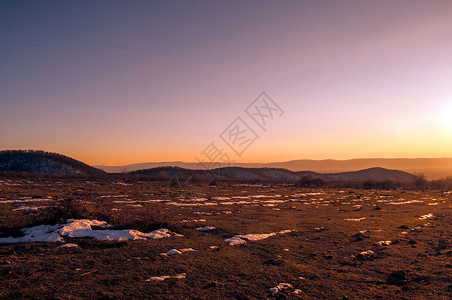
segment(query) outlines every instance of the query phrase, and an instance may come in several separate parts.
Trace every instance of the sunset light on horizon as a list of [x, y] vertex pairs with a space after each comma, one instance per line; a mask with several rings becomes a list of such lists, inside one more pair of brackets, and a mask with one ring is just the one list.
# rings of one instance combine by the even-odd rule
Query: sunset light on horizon
[[[16, 1], [1, 1], [0, 9], [0, 149], [37, 149], [69, 155], [88, 164], [117, 166], [135, 163], [180, 161], [194, 162], [212, 141], [235, 162], [276, 162], [305, 159], [452, 157], [452, 1], [412, 1], [397, 1], [53, 1], [30, 2]], [[238, 117], [255, 135], [239, 155], [221, 136]], [[263, 92], [275, 103], [263, 128], [246, 110]]]
[[0, 0], [0, 299], [449, 299], [451, 294], [452, 196], [452, 0], [67, 0]]

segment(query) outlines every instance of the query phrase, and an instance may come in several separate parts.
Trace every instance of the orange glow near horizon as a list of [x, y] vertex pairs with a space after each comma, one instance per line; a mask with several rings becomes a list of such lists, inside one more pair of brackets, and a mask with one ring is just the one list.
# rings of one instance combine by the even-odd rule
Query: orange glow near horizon
[[[159, 1], [114, 4], [92, 3], [88, 11], [83, 3], [71, 2], [49, 5], [35, 3], [25, 7], [13, 2], [2, 5], [0, 17], [8, 26], [0, 27], [2, 37], [0, 79], [0, 149], [37, 149], [65, 154], [92, 165], [122, 165], [145, 162], [178, 161], [193, 162], [212, 141], [229, 154], [231, 162], [276, 162], [300, 159], [328, 159], [426, 157], [452, 157], [452, 38], [452, 2], [390, 1], [367, 2], [346, 0], [339, 2], [290, 2], [256, 1], [219, 3], [201, 2], [196, 8], [183, 2], [176, 5]], [[260, 137], [239, 157], [218, 137], [239, 115]], [[264, 90], [283, 110], [284, 114], [268, 123], [266, 130], [262, 130], [245, 114], [245, 109]]]

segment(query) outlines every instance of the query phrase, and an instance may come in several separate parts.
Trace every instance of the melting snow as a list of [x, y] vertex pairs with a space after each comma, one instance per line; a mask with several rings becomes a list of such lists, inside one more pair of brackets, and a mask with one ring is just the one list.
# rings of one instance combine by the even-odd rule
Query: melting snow
[[181, 273], [174, 276], [170, 276], [166, 275], [164, 276], [152, 277], [148, 279], [145, 280], [147, 281], [164, 281], [166, 279], [172, 279], [170, 278], [177, 279], [182, 279], [186, 278], [186, 273]]
[[233, 237], [224, 240], [227, 242], [231, 245], [236, 245], [245, 244], [247, 240], [248, 241], [252, 242], [261, 240], [274, 236], [278, 234], [283, 234], [288, 233], [293, 231], [291, 230], [283, 230], [283, 231], [265, 234], [255, 234], [237, 235]]
[[196, 222], [194, 223], [199, 222], [206, 222], [206, 220], [204, 219], [199, 219], [189, 220], [183, 219], [185, 220], [175, 221], [178, 223], [185, 223]]
[[433, 218], [435, 216], [431, 213], [429, 213], [429, 214], [421, 216], [420, 218], [419, 216], [419, 219], [424, 220]]
[[372, 250], [368, 250], [366, 251], [360, 252], [360, 255], [365, 257], [369, 257], [374, 255], [375, 254]]
[[231, 245], [236, 245], [245, 244], [246, 242], [245, 240], [238, 237], [239, 236], [234, 236], [234, 237], [226, 239], [224, 240], [227, 242]]
[[196, 230], [201, 231], [208, 231], [216, 229], [214, 228], [216, 227], [206, 226], [202, 226], [204, 227], [200, 227], [196, 228]]
[[182, 253], [187, 252], [194, 252], [198, 251], [192, 248], [183, 248], [185, 249], [180, 249], [180, 250]]
[[350, 218], [344, 220], [358, 222], [366, 219], [366, 217], [361, 217], [363, 218]]
[[278, 292], [286, 289], [293, 288], [293, 286], [291, 284], [287, 283], [281, 283], [276, 286], [276, 287], [268, 289], [270, 290], [268, 291], [272, 294], [278, 293]]
[[217, 200], [221, 200], [219, 201], [224, 200], [228, 200], [232, 198], [229, 197], [212, 197], [212, 199]]
[[212, 202], [202, 203], [186, 203], [170, 202], [165, 203], [168, 205], [179, 206], [214, 206], [219, 204], [217, 203]]
[[78, 245], [73, 243], [66, 243], [68, 244], [64, 244], [58, 247], [59, 248], [69, 248], [78, 247]]
[[110, 230], [106, 229], [100, 230], [93, 230], [92, 226], [104, 228], [108, 228], [112, 226], [103, 221], [82, 219], [68, 219], [67, 224], [59, 225], [42, 225], [21, 229], [25, 236], [16, 238], [10, 237], [4, 238], [0, 238], [0, 244], [11, 243], [42, 242], [62, 242], [64, 241], [63, 237], [80, 238], [94, 238], [102, 240], [117, 240], [121, 241], [128, 240], [157, 239], [171, 236], [169, 230], [163, 228], [149, 233], [144, 233], [137, 230], [130, 229], [122, 230]]
[[388, 204], [395, 205], [411, 204], [416, 203], [422, 203], [425, 201], [417, 200], [408, 200], [410, 201], [394, 202], [388, 202]]
[[378, 244], [380, 246], [386, 246], [391, 244], [391, 241], [387, 240], [389, 241], [379, 241]]
[[39, 198], [34, 199], [30, 199], [27, 197], [26, 199], [14, 200], [4, 200], [0, 201], [0, 203], [8, 203], [12, 204], [17, 203], [23, 203], [38, 202], [49, 201], [53, 200], [51, 198], [47, 198], [43, 199]]
[[37, 210], [42, 208], [46, 208], [46, 206], [20, 206], [12, 210], [15, 211], [25, 211], [23, 212], [37, 211]]

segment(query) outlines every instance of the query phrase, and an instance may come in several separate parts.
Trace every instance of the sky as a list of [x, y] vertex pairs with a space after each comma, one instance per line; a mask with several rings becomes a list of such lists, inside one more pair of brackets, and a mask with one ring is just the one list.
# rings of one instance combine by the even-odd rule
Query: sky
[[452, 157], [452, 1], [427, 1], [407, 0], [385, 1], [135, 1], [15, 1], [1, 0], [0, 5], [0, 149], [38, 149], [61, 153], [94, 165], [118, 165], [156, 161], [198, 161], [226, 160], [238, 162], [272, 162], [299, 159], [339, 159], [385, 157]]

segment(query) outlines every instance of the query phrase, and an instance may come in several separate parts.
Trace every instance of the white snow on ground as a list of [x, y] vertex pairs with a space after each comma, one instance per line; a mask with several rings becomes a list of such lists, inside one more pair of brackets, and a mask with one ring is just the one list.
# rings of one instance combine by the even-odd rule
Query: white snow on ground
[[204, 219], [196, 219], [192, 220], [182, 219], [184, 220], [175, 221], [178, 223], [185, 223], [196, 222], [194, 223], [201, 222], [206, 222], [206, 220]]
[[181, 206], [214, 206], [219, 204], [217, 203], [212, 202], [202, 203], [187, 203], [171, 202], [167, 202], [166, 205]]
[[259, 202], [254, 200], [252, 201], [246, 201], [243, 200], [239, 201], [232, 201], [222, 202], [219, 204], [223, 205], [227, 205], [246, 204], [261, 203]]
[[104, 228], [108, 228], [112, 226], [103, 221], [82, 219], [68, 219], [67, 224], [59, 225], [43, 225], [27, 228], [20, 230], [24, 233], [24, 237], [13, 238], [15, 237], [0, 238], [0, 244], [11, 243], [42, 242], [64, 242], [64, 237], [77, 238], [95, 238], [101, 240], [117, 240], [121, 241], [128, 240], [158, 239], [159, 238], [170, 237], [170, 231], [166, 229], [161, 229], [153, 231], [149, 233], [144, 233], [137, 230], [130, 229], [122, 230], [111, 230], [107, 229], [97, 230], [92, 229], [92, 226]]
[[78, 247], [78, 245], [73, 243], [66, 243], [68, 244], [64, 244], [58, 247], [59, 248], [69, 248]]
[[37, 198], [33, 199], [29, 199], [11, 200], [4, 200], [0, 201], [0, 203], [6, 203], [10, 204], [19, 203], [24, 203], [37, 202], [52, 201], [52, 199], [50, 198], [40, 199], [42, 198]]
[[236, 245], [245, 244], [246, 242], [245, 240], [240, 238], [236, 236], [232, 237], [224, 240], [227, 242], [231, 245]]
[[194, 252], [198, 251], [192, 248], [183, 248], [185, 249], [180, 249], [180, 250], [182, 253], [187, 252]]
[[183, 201], [194, 202], [203, 202], [208, 201], [208, 199], [203, 197], [199, 198], [195, 197], [190, 197], [192, 198], [184, 198], [180, 199]]
[[379, 246], [386, 246], [391, 244], [391, 241], [387, 240], [389, 241], [381, 241], [377, 242]]
[[197, 212], [193, 212], [194, 214], [203, 215], [212, 215], [212, 213], [210, 212], [204, 212], [206, 211], [199, 212], [195, 211]]
[[24, 235], [25, 236], [16, 238], [12, 237], [0, 238], [0, 244], [15, 243], [40, 242], [62, 242], [64, 241], [58, 232], [60, 225], [40, 225], [35, 227], [25, 228], [21, 230]]
[[424, 220], [433, 218], [435, 216], [431, 213], [424, 215], [420, 217], [419, 218], [419, 219]]
[[363, 218], [347, 218], [344, 220], [358, 222], [366, 219], [366, 217], [361, 217]]
[[228, 197], [212, 197], [213, 200], [218, 200], [222, 201], [223, 200], [228, 200], [232, 198]]
[[[199, 198], [181, 199], [178, 201], [169, 201], [165, 203], [166, 205], [181, 206], [206, 206], [229, 205], [237, 205], [260, 204], [266, 204], [285, 203], [291, 201], [306, 201], [304, 200], [293, 199], [291, 200], [287, 199], [283, 200], [277, 200], [273, 199], [265, 200], [260, 200], [260, 198], [268, 198], [283, 197], [280, 195], [271, 196], [269, 195], [254, 195], [249, 196], [245, 196], [223, 197], [213, 197], [210, 199], [220, 201], [218, 202], [209, 202], [209, 199], [205, 198]], [[229, 201], [223, 201], [227, 199]], [[197, 202], [195, 203], [189, 203], [191, 202]]]
[[187, 252], [194, 252], [198, 251], [192, 248], [185, 248], [183, 249], [179, 249], [181, 250], [176, 249], [172, 249], [165, 253], [160, 254], [163, 255], [165, 256], [168, 255], [172, 255], [181, 254]]
[[274, 198], [272, 197], [278, 198], [283, 196], [281, 195], [252, 195], [249, 197], [258, 198]]
[[294, 231], [292, 230], [283, 230], [283, 231], [265, 234], [253, 234], [237, 235], [233, 237], [224, 240], [227, 242], [231, 245], [236, 245], [245, 244], [247, 241], [252, 242], [257, 241], [268, 238], [274, 236], [278, 234], [283, 234], [288, 233]]
[[169, 202], [169, 200], [163, 199], [155, 199], [153, 200], [147, 200], [142, 202], [146, 202], [153, 203], [162, 202]]
[[262, 201], [262, 203], [285, 203], [289, 201], [290, 200], [264, 200], [266, 201]]
[[15, 211], [21, 211], [28, 212], [37, 211], [39, 209], [45, 208], [48, 206], [20, 206], [12, 210]]
[[147, 281], [164, 281], [166, 279], [172, 279], [170, 278], [177, 279], [182, 279], [186, 278], [186, 273], [181, 273], [174, 276], [170, 276], [166, 275], [164, 276], [160, 276], [152, 277], [148, 279], [145, 280]]
[[206, 226], [202, 226], [204, 227], [200, 227], [196, 228], [196, 230], [201, 231], [208, 231], [216, 229], [214, 228], [216, 227]]
[[425, 201], [417, 200], [408, 200], [410, 201], [395, 202], [397, 201], [389, 202], [386, 204], [394, 205], [398, 205], [411, 204], [418, 203], [422, 203]]
[[364, 251], [360, 252], [360, 255], [367, 257], [373, 256], [375, 253], [371, 250], [366, 250], [368, 251]]
[[116, 200], [112, 202], [120, 204], [124, 203], [128, 204], [135, 203], [150, 203], [165, 202], [169, 202], [170, 200], [160, 199], [158, 199], [154, 200]]
[[291, 288], [293, 288], [293, 286], [291, 284], [287, 283], [281, 283], [279, 284], [275, 287], [269, 289], [269, 291], [271, 294], [275, 294], [279, 292], [280, 291]]
[[94, 220], [94, 222], [90, 220], [73, 220], [73, 222], [67, 225], [60, 229], [61, 236], [65, 236], [73, 238], [79, 238], [90, 237], [102, 240], [129, 240], [150, 239], [154, 239], [166, 237], [170, 237], [169, 230], [165, 229], [161, 229], [153, 231], [149, 233], [144, 233], [137, 230], [130, 229], [122, 230], [92, 230], [91, 226], [108, 227], [108, 225], [104, 222]]

